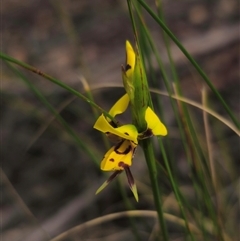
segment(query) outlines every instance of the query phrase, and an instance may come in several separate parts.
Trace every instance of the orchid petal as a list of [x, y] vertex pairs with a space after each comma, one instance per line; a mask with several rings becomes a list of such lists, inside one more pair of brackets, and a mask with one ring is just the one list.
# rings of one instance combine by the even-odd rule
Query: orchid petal
[[150, 129], [154, 135], [159, 135], [163, 136], [167, 135], [167, 130], [165, 126], [160, 120], [158, 117], [150, 107], [149, 106], [146, 110], [145, 115], [145, 119], [147, 123], [148, 129]]
[[124, 138], [122, 139], [130, 140], [137, 144], [138, 142], [137, 140], [138, 132], [135, 126], [131, 124], [124, 125], [119, 127], [115, 128], [109, 123], [103, 114], [97, 119], [97, 120], [95, 124], [94, 123], [94, 128], [104, 133], [108, 133], [114, 134], [118, 136]]
[[129, 167], [126, 166], [125, 168], [125, 172], [127, 177], [129, 186], [137, 202], [138, 202], [138, 194], [136, 185], [133, 177]]
[[138, 202], [139, 198], [138, 197], [137, 187], [135, 183], [130, 187], [130, 188], [137, 202]]
[[126, 41], [126, 61], [125, 72], [127, 77], [130, 77], [132, 75], [133, 71], [134, 71], [136, 58], [135, 53], [129, 41]]
[[112, 147], [105, 155], [101, 163], [101, 170], [105, 171], [109, 171], [124, 170], [124, 167], [127, 166], [129, 166], [128, 167], [132, 165], [132, 159], [134, 152], [135, 148], [136, 147], [131, 144], [131, 141], [125, 140], [123, 140], [115, 146]]
[[112, 117], [114, 117], [119, 114], [123, 113], [127, 109], [129, 102], [129, 98], [128, 94], [126, 94], [122, 96], [113, 106], [110, 110], [109, 113]]
[[95, 194], [97, 194], [103, 190], [106, 186], [116, 178], [116, 176], [117, 176], [123, 171], [115, 171], [102, 185], [98, 188]]

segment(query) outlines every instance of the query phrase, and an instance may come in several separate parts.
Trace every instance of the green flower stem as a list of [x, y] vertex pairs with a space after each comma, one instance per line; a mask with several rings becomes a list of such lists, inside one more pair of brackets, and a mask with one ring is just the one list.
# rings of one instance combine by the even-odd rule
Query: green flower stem
[[236, 126], [237, 127], [240, 129], [240, 124], [220, 94], [216, 89], [210, 80], [197, 63], [183, 46], [180, 42], [175, 36], [167, 27], [164, 23], [151, 9], [145, 2], [144, 0], [137, 0], [150, 15], [162, 28], [168, 35], [172, 40], [179, 48], [191, 63], [202, 77], [209, 87], [217, 97], [222, 104], [224, 108], [229, 115], [232, 120]]
[[178, 185], [176, 181], [173, 176], [169, 163], [167, 157], [162, 141], [158, 137], [160, 147], [163, 157], [164, 163], [166, 167], [173, 190], [181, 212], [183, 219], [185, 223], [186, 230], [190, 237], [192, 241], [196, 240], [195, 239], [192, 234], [190, 230], [186, 214], [183, 206], [182, 201], [180, 197], [180, 191], [178, 187]]
[[147, 161], [148, 168], [151, 182], [151, 186], [153, 193], [155, 205], [158, 216], [159, 221], [162, 232], [163, 240], [168, 241], [169, 239], [166, 225], [163, 212], [162, 206], [161, 193], [159, 187], [158, 179], [157, 177], [158, 173], [155, 161], [154, 152], [152, 143], [150, 139], [145, 139], [140, 142], [140, 144], [143, 149], [146, 161]]
[[103, 109], [88, 98], [82, 94], [57, 79], [54, 78], [49, 75], [44, 73], [38, 69], [25, 63], [15, 59], [5, 54], [1, 53], [0, 54], [0, 58], [4, 60], [18, 65], [39, 75], [57, 85], [65, 89], [76, 96], [80, 98], [88, 103], [93, 107], [97, 109], [110, 119], [115, 122], [114, 118], [107, 112]]

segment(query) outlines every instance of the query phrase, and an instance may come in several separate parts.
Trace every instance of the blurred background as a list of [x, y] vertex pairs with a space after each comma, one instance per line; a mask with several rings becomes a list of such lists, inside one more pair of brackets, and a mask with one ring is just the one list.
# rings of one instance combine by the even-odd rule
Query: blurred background
[[[100, 194], [95, 196], [96, 189], [110, 175], [102, 173], [86, 152], [86, 148], [90, 148], [94, 159], [100, 162], [107, 149], [102, 142], [101, 134], [92, 129], [96, 116], [88, 104], [73, 96], [65, 90], [36, 75], [25, 70], [20, 70], [37, 87], [77, 134], [86, 146], [79, 146], [39, 100], [23, 81], [16, 76], [6, 64], [2, 62], [1, 90], [2, 99], [1, 104], [1, 149], [2, 171], [1, 193], [2, 241], [33, 241], [47, 240], [74, 226], [108, 213], [126, 210], [116, 181]], [[44, 1], [36, 0], [26, 1], [7, 0], [1, 3], [2, 33], [2, 52], [31, 65], [69, 85], [84, 94], [87, 86], [83, 78], [93, 90], [92, 94], [97, 104], [108, 110], [123, 93], [121, 74], [121, 66], [125, 61], [125, 44], [126, 38], [133, 43], [133, 34], [126, 3], [125, 1], [95, 0]], [[162, 1], [167, 25], [201, 66], [234, 112], [239, 116], [239, 2], [235, 0], [202, 1], [198, 0]], [[200, 77], [175, 45], [171, 43], [173, 58], [176, 65], [184, 96], [200, 102], [203, 83]], [[71, 237], [65, 240], [127, 240], [134, 240], [132, 233], [128, 228], [129, 220], [121, 219], [121, 221], [109, 223], [98, 227], [93, 230], [89, 229], [77, 237]], [[124, 175], [120, 177], [130, 199], [137, 209], [154, 209], [145, 163], [140, 147], [135, 158], [138, 163], [132, 171], [143, 196], [137, 205], [126, 185], [126, 179]], [[146, 21], [155, 41], [167, 70], [169, 66], [166, 50], [163, 43], [161, 31], [158, 25], [146, 14]], [[237, 173], [239, 157], [239, 143], [236, 136], [229, 130], [224, 132], [231, 146], [229, 150]], [[175, 151], [179, 151], [179, 158], [176, 162], [184, 181], [188, 171], [181, 161], [181, 151], [176, 141]], [[154, 223], [152, 219], [146, 219], [142, 224], [143, 240], [147, 240], [149, 230]], [[172, 113], [165, 108], [168, 129], [176, 128]], [[214, 97], [210, 94], [212, 108], [219, 113], [226, 116], [220, 104], [214, 102]], [[147, 1], [154, 10], [154, 1]], [[161, 82], [161, 73], [155, 69], [158, 74]], [[164, 89], [163, 84], [159, 84], [159, 89]], [[171, 192], [166, 184], [166, 193]]]

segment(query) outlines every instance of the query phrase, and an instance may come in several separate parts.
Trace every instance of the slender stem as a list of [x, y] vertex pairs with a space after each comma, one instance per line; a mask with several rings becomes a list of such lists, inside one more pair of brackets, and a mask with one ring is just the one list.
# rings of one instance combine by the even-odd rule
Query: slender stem
[[150, 139], [145, 139], [140, 142], [143, 149], [146, 161], [148, 166], [149, 174], [151, 182], [151, 186], [153, 193], [155, 205], [158, 216], [159, 221], [162, 232], [163, 240], [168, 241], [169, 239], [166, 225], [163, 212], [162, 206], [161, 193], [159, 187], [157, 175], [158, 177], [158, 175], [154, 154], [152, 143]]

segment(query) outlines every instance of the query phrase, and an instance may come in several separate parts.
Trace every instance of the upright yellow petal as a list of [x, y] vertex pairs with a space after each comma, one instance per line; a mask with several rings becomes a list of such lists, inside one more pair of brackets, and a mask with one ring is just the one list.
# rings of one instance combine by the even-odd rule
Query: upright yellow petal
[[109, 113], [112, 117], [114, 117], [119, 114], [123, 113], [127, 109], [129, 102], [129, 97], [127, 93], [121, 97], [113, 106], [110, 110]]
[[136, 58], [135, 53], [129, 41], [126, 41], [126, 59], [125, 72], [127, 77], [130, 77], [132, 74], [134, 70], [135, 66], [135, 62]]
[[135, 67], [136, 57], [135, 53], [129, 41], [126, 41], [126, 61], [124, 66], [122, 66], [122, 74], [123, 84], [126, 91], [130, 99], [131, 103], [133, 103], [134, 99], [135, 90], [133, 80], [134, 82], [134, 80], [133, 76]]
[[154, 135], [159, 135], [163, 136], [167, 135], [167, 130], [165, 126], [160, 120], [158, 117], [150, 107], [149, 106], [146, 110], [145, 115], [145, 121], [146, 119], [148, 129], [150, 129]]

